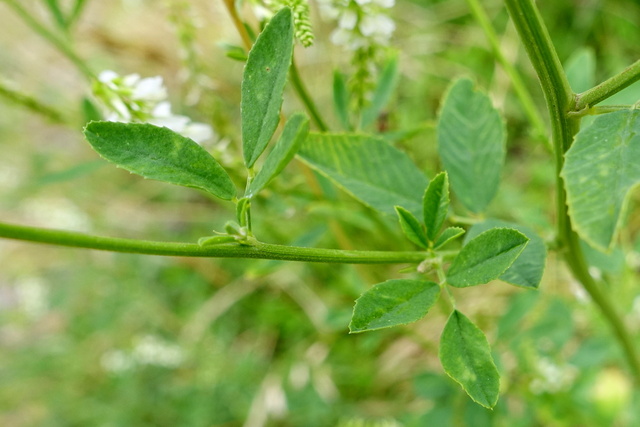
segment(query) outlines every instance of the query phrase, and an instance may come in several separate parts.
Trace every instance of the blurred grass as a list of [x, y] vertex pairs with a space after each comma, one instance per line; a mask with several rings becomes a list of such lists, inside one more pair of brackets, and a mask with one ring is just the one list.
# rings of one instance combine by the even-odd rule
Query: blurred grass
[[[443, 375], [437, 359], [437, 342], [446, 315], [437, 310], [413, 326], [354, 336], [346, 335], [353, 300], [370, 285], [354, 267], [233, 260], [176, 259], [93, 252], [0, 240], [0, 426], [383, 426], [388, 425], [637, 426], [638, 397], [629, 391], [620, 356], [597, 312], [579, 298], [575, 285], [552, 255], [540, 293], [529, 292], [497, 283], [456, 293], [456, 302], [487, 332], [503, 375], [501, 403], [490, 413], [469, 401], [459, 387]], [[58, 125], [0, 98], [0, 220], [126, 237], [194, 241], [233, 218], [233, 206], [217, 204], [199, 192], [142, 180], [101, 163], [82, 139], [82, 100], [90, 94], [90, 85], [78, 71], [0, 2], [0, 77], [74, 120], [71, 126]], [[176, 110], [213, 125], [224, 144], [213, 147], [240, 186], [243, 179], [239, 142], [239, 86], [242, 64], [225, 57], [217, 42], [240, 43], [220, 1], [90, 1], [72, 34], [79, 53], [95, 71], [111, 68], [122, 74], [163, 75]], [[394, 9], [402, 77], [389, 117], [391, 130], [414, 127], [434, 120], [441, 96], [453, 76], [470, 75], [487, 88], [506, 115], [509, 126], [509, 159], [500, 193], [491, 208], [491, 215], [528, 224], [550, 240], [553, 221], [552, 166], [542, 144], [533, 140], [504, 72], [496, 67], [480, 29], [474, 23], [463, 0], [401, 2]], [[336, 200], [318, 201], [309, 191], [295, 163], [254, 204], [255, 230], [264, 241], [337, 247], [325, 226], [327, 214], [339, 220], [357, 249], [407, 249], [394, 220], [380, 217], [340, 194]], [[632, 1], [545, 2], [542, 11], [563, 62], [578, 48], [591, 47], [596, 57], [597, 82], [636, 60], [640, 7]], [[314, 8], [317, 46], [297, 53], [302, 76], [324, 112], [329, 112], [332, 68], [349, 66], [345, 54], [327, 42], [330, 25], [320, 22]], [[604, 272], [631, 325], [638, 321], [638, 221], [631, 218], [630, 234], [623, 238], [622, 255], [633, 262], [624, 269]], [[500, 1], [488, 1], [484, 4], [503, 39], [504, 50], [522, 72], [539, 107], [544, 108], [541, 93]], [[399, 142], [430, 176], [438, 169], [433, 128]], [[379, 281], [398, 276], [400, 267], [369, 267], [366, 274]], [[630, 103], [640, 99], [637, 83], [618, 97]], [[26, 4], [41, 20], [49, 19], [40, 2]], [[287, 113], [301, 108], [292, 92], [284, 102]], [[604, 400], [596, 393], [603, 384], [609, 388]], [[327, 119], [335, 128], [338, 119], [327, 113]]]

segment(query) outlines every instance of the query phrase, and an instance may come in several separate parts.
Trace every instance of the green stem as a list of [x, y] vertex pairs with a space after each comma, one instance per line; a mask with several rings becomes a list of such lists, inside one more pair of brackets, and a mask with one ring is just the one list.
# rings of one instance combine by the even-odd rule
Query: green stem
[[560, 175], [563, 166], [564, 156], [579, 128], [579, 119], [570, 117], [570, 112], [581, 110], [576, 106], [575, 95], [572, 91], [545, 26], [533, 0], [505, 0], [510, 14], [542, 86], [551, 120], [552, 134], [556, 166], [556, 180], [558, 237], [560, 248], [564, 253], [566, 262], [573, 275], [583, 286], [600, 310], [612, 329], [624, 353], [636, 382], [640, 385], [640, 361], [632, 339], [620, 315], [615, 308], [608, 294], [604, 293], [588, 272], [588, 265], [581, 250], [578, 237], [573, 230], [567, 208], [564, 184]]
[[20, 3], [14, 0], [1, 0], [14, 10], [31, 29], [47, 40], [72, 62], [77, 68], [81, 72], [87, 77], [91, 79], [95, 77], [93, 73], [86, 64], [75, 52], [69, 43], [69, 42], [57, 36], [35, 19], [33, 17]]
[[509, 77], [514, 90], [523, 108], [525, 113], [536, 132], [537, 136], [543, 140], [549, 149], [553, 149], [547, 137], [547, 133], [545, 125], [525, 84], [520, 74], [515, 67], [503, 54], [498, 37], [484, 9], [478, 0], [466, 0], [476, 20], [482, 28], [488, 41], [494, 55]]
[[640, 59], [633, 64], [618, 74], [601, 83], [593, 88], [577, 95], [575, 109], [577, 111], [590, 107], [608, 98], [639, 80], [640, 80]]
[[45, 117], [55, 123], [64, 124], [70, 122], [65, 118], [64, 114], [42, 103], [38, 100], [12, 87], [10, 83], [0, 78], [0, 96], [14, 103], [22, 106]]
[[310, 96], [301, 78], [297, 67], [295, 61], [292, 61], [290, 70], [291, 82], [297, 94], [308, 111], [312, 119], [320, 131], [324, 132], [328, 131], [328, 127], [322, 118], [320, 113], [312, 98]]
[[0, 223], [0, 238], [5, 238], [63, 246], [129, 253], [170, 256], [225, 258], [246, 258], [329, 263], [356, 264], [379, 264], [418, 263], [424, 260], [427, 255], [423, 252], [363, 251], [309, 248], [278, 245], [256, 242], [246, 245], [232, 243], [206, 246], [190, 243], [151, 241], [97, 236], [74, 232]]

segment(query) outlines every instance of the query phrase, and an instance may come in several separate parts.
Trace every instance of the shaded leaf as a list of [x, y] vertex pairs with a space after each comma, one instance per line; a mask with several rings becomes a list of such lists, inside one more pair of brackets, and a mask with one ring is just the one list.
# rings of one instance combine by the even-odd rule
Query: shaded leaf
[[583, 92], [595, 86], [596, 82], [596, 61], [595, 54], [592, 48], [580, 48], [573, 52], [567, 61], [564, 67], [567, 78], [573, 91], [577, 93]]
[[622, 110], [597, 117], [590, 126], [582, 130], [577, 134], [574, 142], [567, 152], [562, 172], [566, 188], [569, 213], [576, 231], [588, 244], [602, 251], [607, 251], [611, 249], [626, 208], [631, 190], [640, 183], [640, 110]]
[[483, 212], [497, 192], [506, 153], [506, 137], [505, 124], [500, 114], [492, 105], [488, 96], [482, 92], [474, 90], [474, 83], [467, 79], [460, 79], [455, 82], [446, 95], [440, 112], [437, 129], [439, 153], [450, 180], [452, 189], [465, 207], [474, 212]]
[[395, 214], [394, 206], [402, 206], [417, 217], [421, 217], [422, 213], [421, 199], [428, 182], [427, 179], [406, 154], [393, 147], [380, 138], [366, 135], [340, 134], [325, 134], [311, 133], [300, 148], [299, 156], [304, 162], [332, 180], [343, 189], [367, 205], [384, 213]]
[[349, 122], [349, 94], [346, 81], [343, 73], [335, 70], [333, 77], [333, 100], [334, 110], [344, 130], [352, 130], [351, 126]]
[[148, 124], [111, 122], [91, 122], [85, 127], [84, 136], [100, 156], [122, 168], [147, 178], [166, 182], [177, 185], [196, 188], [206, 191], [222, 199], [231, 200], [236, 194], [235, 186], [226, 172], [206, 150], [190, 139], [182, 136], [166, 128]]
[[309, 119], [302, 113], [292, 115], [287, 122], [281, 135], [273, 150], [269, 153], [263, 166], [251, 182], [247, 191], [246, 197], [252, 197], [268, 184], [271, 180], [281, 172], [294, 156], [302, 142], [306, 138], [309, 128]]
[[423, 248], [428, 248], [427, 238], [424, 230], [422, 226], [416, 218], [408, 211], [400, 206], [396, 206], [395, 209], [398, 216], [401, 228], [405, 236], [413, 243]]
[[441, 234], [436, 241], [434, 245], [434, 249], [438, 249], [442, 247], [451, 241], [461, 236], [465, 233], [465, 230], [459, 227], [447, 227]]
[[434, 177], [430, 182], [425, 192], [423, 199], [423, 210], [424, 221], [426, 229], [427, 237], [432, 243], [435, 240], [441, 227], [445, 220], [448, 212], [449, 202], [449, 192], [448, 177], [446, 172], [442, 172]]
[[402, 279], [387, 280], [374, 286], [357, 299], [349, 328], [351, 333], [363, 332], [411, 323], [421, 319], [436, 302], [440, 292], [440, 287], [435, 283], [426, 281]]
[[492, 357], [490, 346], [483, 332], [459, 311], [454, 310], [447, 322], [440, 339], [439, 357], [445, 372], [453, 379], [460, 384], [467, 394], [477, 403], [487, 408], [493, 408], [497, 402], [499, 394], [500, 377]]
[[465, 238], [465, 243], [487, 230], [498, 227], [510, 228], [517, 230], [523, 234], [530, 240], [522, 252], [509, 268], [499, 277], [500, 280], [518, 286], [529, 288], [538, 288], [544, 272], [546, 261], [547, 252], [545, 243], [533, 230], [528, 227], [500, 220], [491, 219], [473, 225], [469, 230]]
[[244, 71], [242, 83], [241, 115], [243, 150], [244, 159], [247, 167], [251, 167], [263, 152], [274, 133], [279, 121], [279, 116], [287, 74], [292, 59], [294, 32], [291, 10], [285, 7], [274, 16], [258, 37], [249, 54]]
[[480, 234], [466, 244], [453, 261], [447, 273], [447, 282], [451, 285], [457, 287], [465, 287], [483, 284], [500, 277], [513, 263], [525, 248], [529, 239], [523, 234], [516, 230], [507, 228], [494, 228]]

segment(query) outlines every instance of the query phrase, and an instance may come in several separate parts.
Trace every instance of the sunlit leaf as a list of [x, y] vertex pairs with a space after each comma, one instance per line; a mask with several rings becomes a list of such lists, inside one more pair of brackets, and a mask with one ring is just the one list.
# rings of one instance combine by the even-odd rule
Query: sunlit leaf
[[403, 233], [413, 243], [423, 248], [427, 248], [428, 244], [425, 232], [422, 226], [416, 218], [409, 211], [399, 206], [395, 207]]
[[440, 229], [446, 218], [449, 206], [449, 189], [447, 173], [443, 172], [434, 177], [430, 182], [423, 198], [424, 222], [426, 227], [426, 231], [428, 239], [433, 242], [436, 238]]

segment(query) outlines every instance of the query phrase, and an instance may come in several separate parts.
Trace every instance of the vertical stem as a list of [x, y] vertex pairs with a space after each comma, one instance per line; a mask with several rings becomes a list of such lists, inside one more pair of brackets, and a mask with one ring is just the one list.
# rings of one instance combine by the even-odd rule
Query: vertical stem
[[292, 61], [290, 70], [291, 82], [296, 92], [308, 111], [312, 119], [320, 131], [325, 132], [329, 129], [328, 128], [321, 116], [319, 111], [313, 100], [308, 93], [299, 74], [295, 61]]
[[640, 359], [631, 337], [620, 315], [607, 294], [591, 276], [588, 270], [588, 265], [581, 250], [578, 236], [573, 230], [567, 208], [564, 184], [560, 175], [563, 165], [565, 153], [569, 148], [579, 128], [579, 118], [571, 118], [569, 113], [575, 110], [576, 97], [571, 89], [547, 30], [533, 0], [505, 0], [509, 12], [539, 78], [545, 97], [552, 124], [552, 138], [556, 167], [556, 190], [558, 242], [564, 254], [567, 265], [575, 278], [582, 284], [609, 324], [623, 351], [635, 380], [636, 384], [640, 384]]

